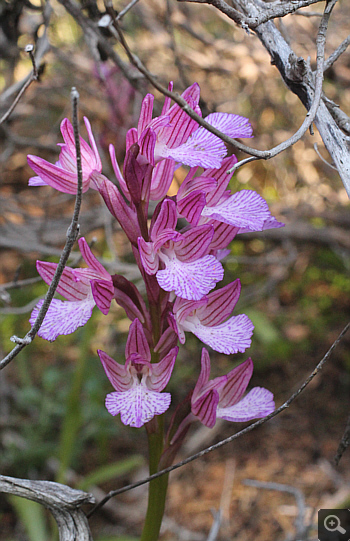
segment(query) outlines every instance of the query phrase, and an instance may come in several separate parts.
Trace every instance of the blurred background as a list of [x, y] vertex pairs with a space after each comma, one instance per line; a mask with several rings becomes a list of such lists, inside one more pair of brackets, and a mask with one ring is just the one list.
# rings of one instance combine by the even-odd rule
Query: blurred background
[[[26, 161], [27, 154], [39, 155], [53, 163], [58, 159], [61, 119], [71, 118], [70, 89], [74, 85], [80, 93], [80, 116], [88, 116], [103, 160], [103, 173], [115, 181], [108, 154], [108, 144], [114, 143], [120, 165], [124, 159], [126, 131], [137, 124], [142, 98], [148, 91], [156, 94], [155, 113], [160, 113], [164, 98], [131, 68], [133, 86], [91, 39], [85, 40], [82, 29], [58, 1], [43, 4], [38, 0], [3, 0], [0, 4], [0, 114], [5, 114], [32, 68], [24, 46], [36, 43], [40, 80], [31, 84], [7, 121], [0, 125], [0, 358], [12, 350], [11, 335], [24, 336], [29, 329], [29, 313], [48, 288], [36, 274], [36, 259], [58, 262], [75, 199], [46, 187], [28, 188], [28, 180], [33, 174]], [[274, 393], [278, 407], [304, 382], [350, 318], [350, 225], [349, 200], [337, 172], [327, 163], [330, 159], [315, 128], [315, 135], [306, 134], [296, 145], [269, 161], [252, 162], [239, 169], [230, 182], [231, 190], [254, 189], [268, 201], [272, 212], [287, 227], [236, 238], [226, 259], [224, 284], [240, 277], [243, 291], [235, 313], [246, 313], [255, 325], [252, 347], [245, 355], [226, 356], [211, 351], [212, 377], [222, 375], [251, 355], [255, 368], [250, 386], [265, 386]], [[221, 511], [219, 540], [257, 541], [295, 539], [298, 520], [303, 522], [305, 539], [317, 539], [317, 509], [350, 506], [350, 453], [345, 453], [337, 468], [333, 461], [349, 415], [350, 377], [350, 335], [346, 336], [322, 371], [290, 408], [262, 427], [172, 474], [161, 540], [206, 541], [216, 513]], [[122, 363], [129, 322], [121, 308], [114, 304], [106, 317], [96, 310], [86, 326], [52, 344], [38, 338], [0, 373], [0, 474], [17, 477], [56, 480], [94, 493], [98, 501], [106, 492], [147, 476], [146, 438], [144, 431], [126, 427], [108, 414], [103, 402], [111, 388], [95, 351], [100, 348]], [[179, 94], [196, 80], [200, 85], [203, 116], [216, 110], [250, 117], [255, 139], [245, 142], [264, 151], [293, 135], [306, 115], [299, 99], [287, 89], [259, 41], [209, 6], [156, 0], [140, 1], [123, 17], [121, 25], [130, 47], [164, 86], [172, 79]], [[142, 288], [141, 279], [124, 234], [109, 214], [98, 194], [90, 190], [84, 196], [80, 220], [81, 231], [109, 272], [123, 274]], [[146, 485], [114, 499], [90, 520], [95, 541], [134, 541], [140, 533], [147, 504]], [[5, 541], [54, 541], [55, 527], [44, 509], [30, 501], [0, 495], [0, 538]], [[275, 22], [297, 55], [315, 64], [315, 40], [323, 4], [310, 7], [311, 16], [291, 15]], [[192, 335], [181, 348], [169, 387], [174, 405], [180, 402], [194, 385], [199, 373], [201, 343]], [[324, 92], [345, 111], [350, 112], [350, 50], [325, 75]], [[194, 425], [178, 458], [183, 458], [245, 427], [219, 421], [212, 431]], [[344, 0], [336, 5], [329, 27], [326, 52], [328, 56], [349, 33], [350, 5]], [[244, 485], [246, 478], [286, 484], [305, 499], [300, 508], [292, 494]], [[87, 0], [80, 5], [86, 18], [97, 22], [105, 10], [103, 3]], [[188, 171], [178, 168], [169, 194], [174, 194]], [[128, 67], [126, 56], [116, 42], [115, 50]], [[69, 265], [79, 264], [77, 248]], [[127, 5], [118, 0], [113, 6], [120, 11]], [[81, 136], [88, 137], [82, 122]]]

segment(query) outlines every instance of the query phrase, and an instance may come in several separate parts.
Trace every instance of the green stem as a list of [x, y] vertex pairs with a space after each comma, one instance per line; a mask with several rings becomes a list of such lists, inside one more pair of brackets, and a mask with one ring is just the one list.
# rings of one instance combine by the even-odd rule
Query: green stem
[[[159, 537], [159, 533], [164, 512], [168, 481], [168, 475], [164, 475], [151, 481], [149, 485], [148, 506], [142, 535], [140, 541], [157, 541]], [[159, 416], [147, 425], [148, 432], [149, 454], [149, 467], [150, 475], [157, 472], [159, 462], [163, 449], [164, 434], [163, 421], [163, 416]]]

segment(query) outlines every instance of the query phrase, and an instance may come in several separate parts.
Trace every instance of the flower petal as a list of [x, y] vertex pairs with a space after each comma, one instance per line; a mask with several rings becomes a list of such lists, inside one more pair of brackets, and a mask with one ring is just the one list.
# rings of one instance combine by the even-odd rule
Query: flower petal
[[252, 376], [253, 370], [253, 363], [250, 357], [247, 360], [240, 364], [228, 373], [226, 383], [220, 393], [220, 408], [224, 408], [235, 405], [242, 397]]
[[79, 248], [83, 258], [89, 267], [98, 272], [100, 276], [108, 280], [111, 280], [111, 276], [109, 274], [102, 265], [93, 254], [85, 238], [81, 237], [78, 241]]
[[[94, 300], [85, 299], [85, 300], [76, 302], [64, 301], [53, 299], [45, 316], [43, 323], [38, 332], [38, 335], [46, 340], [53, 341], [60, 335], [67, 335], [72, 333], [79, 327], [84, 326], [91, 316], [93, 307], [95, 306]], [[33, 310], [29, 322], [33, 325], [36, 318], [42, 305], [43, 301], [41, 300]]]
[[202, 324], [208, 326], [216, 326], [223, 322], [226, 318], [230, 316], [239, 298], [241, 289], [241, 284], [239, 279], [236, 279], [235, 281], [223, 287], [208, 294], [207, 299], [207, 304], [203, 307], [198, 309], [197, 314]]
[[158, 271], [156, 275], [160, 287], [166, 291], [174, 291], [176, 295], [184, 299], [193, 300], [199, 300], [211, 290], [215, 287], [216, 283], [223, 279], [224, 271], [220, 262], [213, 256], [208, 255], [193, 262], [188, 263], [179, 261], [175, 256], [166, 264], [166, 269]]
[[152, 364], [152, 370], [151, 374], [147, 380], [147, 387], [151, 390], [159, 392], [163, 390], [166, 386], [170, 379], [174, 366], [179, 349], [176, 345], [160, 362]]
[[273, 398], [273, 394], [265, 388], [255, 387], [240, 401], [233, 406], [224, 408], [218, 407], [217, 410], [217, 417], [230, 421], [237, 422], [243, 422], [258, 418], [264, 417], [272, 413], [276, 407]]
[[175, 162], [172, 160], [165, 159], [157, 164], [153, 172], [151, 184], [150, 196], [150, 200], [156, 201], [162, 199], [167, 193], [169, 189], [173, 179], [175, 167]]
[[198, 417], [202, 424], [203, 424], [209, 428], [213, 428], [216, 422], [216, 417], [217, 407], [219, 400], [219, 392], [215, 389], [211, 389], [202, 396], [196, 401], [192, 403], [191, 410], [194, 415]]
[[191, 167], [200, 166], [204, 168], [219, 168], [223, 159], [227, 152], [226, 146], [218, 137], [201, 127], [194, 132], [187, 140], [185, 143], [175, 148], [164, 147], [162, 154], [164, 158], [172, 158], [176, 161], [190, 166]]
[[204, 224], [204, 225], [193, 227], [181, 234], [181, 240], [177, 241], [174, 238], [174, 250], [177, 258], [181, 261], [189, 263], [194, 261], [207, 255], [211, 241], [213, 237], [214, 231], [213, 227], [209, 224]]
[[156, 273], [159, 267], [159, 256], [155, 251], [152, 242], [147, 242], [140, 236], [138, 240], [138, 245], [141, 261], [146, 273], [152, 275]]
[[[75, 277], [73, 269], [69, 267], [65, 267], [56, 290], [56, 292], [69, 301], [80, 301], [86, 298], [90, 291], [90, 281], [84, 278], [78, 282]], [[36, 265], [38, 272], [43, 280], [50, 286], [57, 267], [57, 264], [55, 263], [41, 261], [37, 261]]]
[[138, 123], [137, 133], [139, 139], [142, 133], [146, 128], [151, 121], [152, 117], [154, 97], [153, 95], [149, 93], [144, 98], [142, 101], [140, 115]]
[[[39, 157], [32, 155], [27, 155], [27, 161], [29, 165], [38, 176], [48, 185], [61, 192], [75, 195], [77, 192], [77, 174], [63, 169], [56, 165], [54, 165]], [[83, 194], [88, 190], [90, 183], [89, 178], [83, 178]]]
[[143, 327], [141, 323], [137, 318], [130, 325], [128, 337], [126, 345], [125, 354], [127, 360], [132, 354], [137, 353], [145, 360], [151, 362], [151, 355], [150, 350], [144, 331]]
[[204, 343], [208, 345], [216, 351], [227, 354], [233, 354], [239, 352], [243, 353], [251, 344], [251, 337], [253, 333], [254, 326], [250, 320], [246, 315], [242, 314], [243, 315], [233, 316], [227, 321], [219, 325], [211, 327], [204, 326], [200, 323], [190, 324], [189, 326], [188, 322], [184, 322], [183, 325], [184, 330], [189, 330], [194, 334]]
[[105, 352], [101, 350], [97, 350], [97, 351], [106, 374], [114, 389], [120, 392], [124, 392], [131, 388], [133, 383], [133, 379], [129, 372], [126, 370], [125, 365], [122, 365], [109, 356]]
[[219, 130], [224, 133], [228, 136], [232, 138], [252, 138], [252, 128], [250, 124], [249, 119], [238, 115], [228, 113], [224, 113], [216, 112], [208, 115], [205, 119], [208, 123]]
[[269, 219], [271, 215], [266, 201], [254, 191], [250, 190], [241, 190], [228, 198], [221, 203], [211, 207], [205, 206], [202, 212], [202, 216], [213, 218], [239, 228], [246, 228], [250, 231], [261, 231], [265, 221]]
[[163, 413], [169, 408], [171, 400], [171, 393], [160, 393], [150, 390], [140, 385], [138, 385], [125, 392], [115, 392], [107, 395], [105, 404], [108, 411], [114, 416], [120, 413], [123, 424], [135, 427], [140, 427], [152, 419], [155, 415], [159, 415]]
[[99, 309], [104, 315], [108, 314], [112, 300], [114, 296], [114, 288], [111, 280], [109, 281], [101, 279], [102, 280], [95, 280], [91, 282], [92, 295], [96, 304]]
[[[269, 217], [269, 218], [264, 221], [263, 225], [262, 230], [266, 230], [272, 228], [280, 228], [285, 226], [285, 224], [281, 222], [278, 222], [276, 218], [272, 216]], [[238, 229], [237, 234], [246, 233], [252, 231], [247, 227], [243, 227]]]

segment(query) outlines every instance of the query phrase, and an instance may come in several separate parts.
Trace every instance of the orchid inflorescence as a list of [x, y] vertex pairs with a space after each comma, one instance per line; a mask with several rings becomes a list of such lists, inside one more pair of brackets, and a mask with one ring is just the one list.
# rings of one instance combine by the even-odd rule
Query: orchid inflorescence
[[[140, 427], [168, 409], [171, 401], [170, 393], [163, 392], [171, 376], [179, 349], [176, 342], [185, 343], [185, 332], [191, 332], [212, 349], [225, 354], [242, 353], [250, 346], [254, 326], [246, 315], [231, 315], [239, 298], [241, 287], [239, 279], [219, 289], [214, 288], [223, 279], [224, 271], [221, 261], [229, 251], [227, 247], [237, 234], [284, 226], [272, 216], [264, 199], [253, 190], [242, 190], [233, 194], [227, 189], [230, 177], [226, 172], [238, 162], [235, 156], [226, 157], [226, 146], [218, 137], [197, 124], [176, 104], [172, 106], [167, 96], [160, 117], [152, 118], [154, 96], [149, 94], [143, 99], [138, 126], [129, 130], [126, 137], [126, 155], [122, 173], [117, 162], [114, 147], [110, 145], [110, 155], [118, 186], [102, 174], [102, 164], [89, 121], [84, 118], [90, 144], [80, 137], [84, 193], [90, 188], [99, 192], [112, 215], [116, 218], [130, 241], [135, 258], [145, 283], [147, 304], [134, 284], [121, 275], [110, 275], [92, 253], [85, 239], [79, 238], [79, 247], [87, 268], [65, 268], [56, 291], [67, 300], [53, 299], [38, 334], [46, 340], [53, 341], [60, 335], [70, 334], [89, 320], [95, 304], [103, 314], [107, 314], [113, 299], [124, 309], [131, 322], [125, 351], [126, 363], [121, 365], [104, 352], [98, 351], [105, 372], [115, 390], [106, 397], [106, 407], [112, 415], [120, 414], [124, 425]], [[203, 347], [199, 379], [188, 398], [189, 410], [174, 423], [170, 445], [183, 435], [188, 425], [196, 420], [211, 428], [218, 418], [234, 421], [245, 421], [265, 416], [274, 410], [273, 394], [258, 386], [243, 397], [254, 368], [250, 358], [225, 375], [211, 380], [209, 352]], [[48, 185], [64, 193], [77, 194], [76, 150], [73, 127], [67, 118], [60, 124], [63, 140], [58, 161], [54, 165], [39, 157], [28, 155], [28, 163], [37, 175], [28, 181], [31, 186]], [[208, 123], [232, 138], [252, 137], [252, 129], [248, 119], [234, 114], [214, 113], [205, 118]], [[176, 196], [167, 196], [176, 169], [181, 164], [189, 166], [189, 171]], [[200, 89], [196, 82], [181, 95], [195, 112], [201, 116], [199, 105]], [[45, 282], [50, 284], [58, 265], [38, 260], [37, 270]], [[43, 301], [39, 301], [32, 313], [30, 323], [34, 323]], [[149, 224], [148, 216], [150, 201], [158, 201]], [[179, 218], [188, 223], [184, 228], [178, 229]]]

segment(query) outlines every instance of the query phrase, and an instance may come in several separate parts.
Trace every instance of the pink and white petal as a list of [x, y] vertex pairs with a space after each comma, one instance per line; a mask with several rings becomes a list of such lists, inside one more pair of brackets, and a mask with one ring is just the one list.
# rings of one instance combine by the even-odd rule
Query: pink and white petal
[[100, 172], [102, 171], [102, 164], [97, 147], [90, 123], [87, 117], [84, 117], [84, 121], [88, 134], [89, 140], [95, 159], [94, 165], [91, 159], [91, 163], [92, 167], [91, 168], [96, 170]]
[[[63, 169], [46, 161], [41, 158], [28, 154], [27, 159], [29, 165], [34, 171], [47, 184], [61, 192], [75, 195], [77, 192], [77, 174]], [[90, 181], [87, 177], [83, 181], [83, 190], [84, 194], [88, 190]]]
[[204, 119], [211, 125], [227, 135], [232, 138], [249, 138], [253, 137], [252, 132], [252, 128], [248, 118], [233, 114], [216, 112], [217, 113], [212, 113]]
[[[166, 127], [159, 131], [158, 136], [158, 141], [170, 147], [174, 148], [184, 143], [191, 134], [195, 131], [198, 126], [197, 122], [191, 119], [183, 109], [179, 105], [175, 104], [167, 111], [170, 121], [172, 127]], [[200, 94], [199, 84], [195, 83], [184, 91], [181, 97], [187, 101], [187, 102], [194, 111], [201, 116], [201, 112], [198, 106]]]
[[129, 129], [126, 135], [126, 153], [133, 144], [138, 142], [138, 135], [137, 130], [136, 128], [133, 128]]
[[212, 207], [206, 206], [202, 212], [202, 216], [215, 219], [239, 228], [246, 228], [250, 231], [262, 231], [265, 221], [271, 217], [268, 206], [265, 200], [253, 190], [241, 190], [222, 202]]
[[124, 392], [131, 388], [133, 383], [133, 379], [129, 372], [126, 370], [125, 365], [121, 365], [103, 351], [98, 349], [97, 351], [106, 374], [114, 389], [120, 392]]
[[30, 186], [48, 186], [47, 182], [46, 182], [43, 180], [38, 176], [34, 176], [29, 179], [28, 184]]
[[197, 314], [202, 324], [206, 326], [216, 326], [223, 322], [226, 318], [230, 316], [239, 298], [241, 290], [241, 284], [239, 279], [236, 280], [220, 289], [219, 289], [212, 292], [207, 295], [207, 303], [204, 307], [197, 309]]
[[191, 401], [194, 402], [201, 396], [201, 392], [209, 380], [211, 368], [210, 363], [210, 357], [208, 351], [204, 348], [202, 348], [201, 359], [201, 369], [199, 377], [194, 388], [192, 396]]
[[[75, 278], [73, 269], [69, 267], [65, 267], [60, 279], [56, 292], [61, 295], [69, 301], [80, 301], [86, 298], [90, 291], [90, 285], [88, 281], [78, 283]], [[36, 266], [38, 272], [44, 281], [49, 285], [51, 285], [52, 280], [56, 271], [57, 265], [56, 263], [37, 261]]]
[[[214, 228], [214, 235], [210, 246], [211, 250], [217, 250], [225, 248], [235, 237], [238, 231], [238, 228], [225, 223], [214, 220], [208, 220], [208, 222], [206, 218], [206, 223], [210, 223]], [[202, 217], [198, 223], [202, 223]]]
[[[38, 332], [38, 335], [46, 340], [53, 341], [60, 335], [67, 335], [72, 333], [79, 327], [84, 326], [91, 316], [93, 307], [95, 306], [94, 300], [84, 300], [75, 302], [63, 301], [57, 299], [53, 299], [50, 305], [43, 322]], [[33, 325], [43, 302], [44, 301], [40, 301], [33, 310], [29, 321]]]
[[[77, 168], [75, 155], [72, 155], [69, 148], [67, 144], [62, 144], [58, 162], [57, 161], [55, 165], [73, 173], [76, 175]], [[85, 172], [83, 168], [83, 177]]]
[[85, 238], [81, 237], [78, 241], [79, 248], [83, 258], [89, 267], [94, 270], [98, 273], [100, 277], [103, 277], [108, 280], [112, 280], [109, 274], [102, 265], [93, 254]]
[[212, 254], [220, 261], [221, 261], [226, 257], [231, 254], [231, 250], [229, 249], [218, 249], [220, 250], [216, 250], [215, 253]]
[[258, 418], [264, 417], [272, 413], [275, 409], [275, 404], [273, 398], [273, 394], [265, 388], [255, 387], [239, 402], [233, 406], [224, 408], [218, 407], [217, 410], [217, 417], [230, 421], [237, 422], [243, 422]]
[[204, 225], [193, 227], [181, 234], [181, 239], [178, 241], [174, 241], [174, 250], [177, 258], [181, 261], [188, 263], [190, 263], [207, 255], [211, 241], [213, 237], [214, 231], [213, 227], [209, 224], [204, 224]]
[[141, 237], [139, 237], [138, 242], [138, 246], [142, 264], [147, 274], [154, 275], [157, 271], [159, 267], [159, 258], [157, 254], [154, 250], [152, 242], [147, 242]]
[[[94, 169], [98, 170], [95, 153], [94, 152], [83, 138], [80, 136], [81, 157], [82, 163], [82, 168], [84, 172], [88, 175], [89, 171], [94, 170]], [[73, 126], [66, 117], [61, 123], [60, 129], [70, 155], [75, 158], [76, 154], [75, 145], [75, 139]], [[102, 165], [100, 161], [101, 166], [100, 171], [102, 170]], [[91, 126], [90, 129], [91, 132]]]
[[121, 173], [116, 157], [115, 150], [114, 146], [111, 143], [109, 146], [109, 152], [113, 169], [120, 186], [124, 194], [129, 201], [130, 199], [130, 195], [125, 181]]
[[[276, 217], [270, 216], [269, 218], [264, 221], [263, 225], [262, 230], [266, 230], [272, 228], [280, 228], [285, 226], [285, 224], [281, 222], [277, 221]], [[237, 234], [245, 233], [247, 232], [251, 232], [251, 230], [247, 227], [243, 227], [238, 229]]]
[[143, 132], [147, 127], [151, 121], [152, 117], [154, 97], [153, 95], [149, 93], [144, 98], [142, 101], [140, 115], [138, 123], [137, 133], [139, 138]]
[[151, 361], [151, 355], [150, 350], [145, 334], [144, 329], [141, 323], [137, 318], [130, 325], [128, 337], [126, 345], [125, 354], [127, 360], [131, 355], [136, 353], [140, 355], [143, 359], [149, 362]]
[[170, 393], [160, 393], [150, 390], [140, 385], [138, 385], [125, 392], [115, 392], [107, 395], [105, 404], [108, 411], [113, 415], [121, 414], [121, 420], [123, 424], [134, 427], [140, 427], [152, 419], [155, 415], [159, 415], [163, 413], [169, 408], [171, 401], [171, 397]]
[[212, 206], [216, 205], [223, 195], [228, 185], [232, 176], [226, 172], [231, 169], [233, 165], [237, 163], [237, 159], [235, 155], [224, 158], [222, 161], [221, 167], [218, 169], [207, 170], [203, 173], [203, 177], [214, 177], [217, 182], [217, 187], [213, 190], [208, 193], [206, 197], [207, 202], [207, 206]]
[[178, 336], [177, 331], [173, 330], [173, 325], [169, 324], [171, 325], [162, 333], [160, 338], [155, 347], [154, 346], [154, 351], [159, 353], [160, 357], [161, 358], [166, 355], [177, 345], [178, 340]]
[[201, 422], [203, 424], [209, 428], [213, 428], [216, 422], [216, 415], [217, 407], [219, 400], [219, 392], [215, 389], [211, 389], [205, 393], [205, 394], [195, 401], [191, 400], [191, 411]]
[[179, 261], [176, 257], [169, 260], [164, 270], [159, 270], [156, 275], [158, 283], [163, 290], [168, 291], [174, 291], [177, 296], [189, 300], [199, 300], [215, 287], [216, 283], [222, 280], [224, 275], [224, 270], [220, 262], [218, 262], [214, 256], [208, 255], [193, 262], [188, 263]]
[[[188, 175], [182, 183], [178, 191], [177, 195], [177, 199], [180, 199], [197, 190], [202, 191], [206, 195], [216, 189], [218, 184], [214, 175], [210, 177], [202, 175], [194, 178], [188, 178]], [[194, 167], [190, 170], [195, 169]]]
[[141, 235], [135, 211], [129, 207], [116, 186], [105, 177], [99, 182], [98, 190], [103, 198], [106, 205], [111, 214], [117, 219], [128, 238], [133, 245], [137, 245], [137, 238]]
[[140, 154], [145, 157], [150, 164], [154, 166], [155, 164], [155, 151], [156, 141], [157, 137], [155, 131], [151, 128], [147, 128], [142, 134], [141, 138], [139, 140]]
[[165, 157], [172, 158], [176, 161], [190, 166], [191, 167], [199, 166], [205, 168], [219, 168], [223, 159], [227, 152], [225, 144], [216, 136], [205, 129], [200, 127], [182, 145], [175, 148], [164, 147], [162, 155]]
[[163, 247], [163, 245], [169, 241], [173, 241], [175, 242], [179, 241], [183, 238], [182, 234], [172, 229], [166, 229], [162, 231], [161, 231], [157, 237], [153, 244], [153, 249], [154, 251], [160, 255], [160, 259], [162, 259], [162, 255], [161, 253], [159, 254], [159, 250]]
[[187, 221], [193, 225], [197, 225], [201, 216], [204, 206], [205, 208], [206, 200], [205, 194], [202, 191], [196, 190], [181, 199], [177, 199], [177, 209], [179, 214], [184, 217]]
[[165, 159], [157, 164], [153, 172], [152, 177], [150, 195], [150, 200], [157, 201], [163, 198], [167, 193], [169, 189], [173, 179], [175, 168], [175, 162], [172, 160]]
[[175, 301], [173, 308], [173, 311], [176, 317], [177, 322], [181, 324], [181, 325], [185, 322], [187, 318], [192, 316], [195, 311], [207, 304], [207, 296], [198, 301], [192, 301], [183, 299], [178, 297]]
[[199, 338], [204, 343], [208, 345], [216, 351], [227, 354], [234, 354], [238, 352], [243, 353], [251, 344], [251, 337], [253, 333], [254, 326], [250, 320], [246, 315], [242, 314], [243, 315], [233, 316], [227, 321], [219, 325], [211, 327], [208, 327], [198, 323], [187, 328], [186, 322], [183, 324], [184, 330], [189, 330]]
[[228, 373], [226, 383], [220, 392], [220, 407], [223, 408], [230, 407], [239, 402], [245, 392], [253, 373], [253, 363], [250, 357], [248, 359], [236, 367]]
[[153, 363], [151, 373], [147, 380], [147, 386], [150, 390], [159, 392], [163, 390], [169, 382], [174, 366], [179, 349], [176, 345], [159, 363]]
[[111, 280], [109, 281], [101, 279], [102, 280], [95, 280], [91, 282], [91, 288], [93, 297], [96, 305], [103, 314], [106, 315], [108, 314], [110, 307], [112, 301], [114, 296], [114, 288]]
[[154, 223], [150, 229], [150, 233], [152, 240], [156, 240], [157, 237], [165, 230], [175, 230], [177, 222], [177, 218], [176, 203], [170, 199], [166, 199], [162, 202], [159, 213]]

